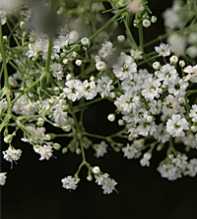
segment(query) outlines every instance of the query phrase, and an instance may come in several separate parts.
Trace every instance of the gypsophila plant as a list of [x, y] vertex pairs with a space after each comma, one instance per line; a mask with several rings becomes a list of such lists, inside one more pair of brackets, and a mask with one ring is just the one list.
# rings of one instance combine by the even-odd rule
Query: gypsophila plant
[[[5, 161], [15, 166], [23, 154], [22, 149], [17, 147], [14, 140], [16, 136], [20, 136], [20, 140], [30, 145], [40, 161], [53, 159], [54, 154], [63, 153], [74, 153], [82, 159], [75, 173], [71, 174], [65, 173], [61, 180], [63, 189], [74, 190], [80, 185], [81, 169], [87, 170], [87, 181], [93, 181], [102, 188], [103, 194], [109, 194], [116, 190], [117, 182], [96, 164], [90, 163], [86, 151], [92, 151], [94, 156], [98, 159], [113, 151], [120, 153], [127, 159], [139, 159], [140, 165], [144, 167], [150, 166], [153, 152], [165, 151], [166, 156], [158, 165], [157, 169], [164, 178], [175, 180], [183, 176], [197, 176], [197, 159], [190, 152], [197, 150], [197, 103], [196, 99], [197, 65], [197, 0], [175, 0], [171, 8], [167, 9], [160, 17], [164, 19], [165, 29], [164, 33], [152, 39], [145, 40], [144, 33], [157, 23], [157, 18], [151, 11], [148, 0], [85, 0], [81, 1], [45, 0], [38, 2], [31, 1], [1, 0], [0, 5], [0, 62], [1, 66], [0, 75], [2, 86], [0, 92], [0, 130], [3, 142], [1, 153]], [[84, 113], [94, 104], [104, 100], [114, 104], [115, 110], [108, 115], [106, 119], [110, 122], [118, 125], [119, 129], [108, 135], [102, 135], [92, 132], [84, 126]], [[9, 174], [5, 172], [0, 172], [0, 185], [4, 185]], [[67, 144], [61, 144], [59, 139], [66, 139]]]

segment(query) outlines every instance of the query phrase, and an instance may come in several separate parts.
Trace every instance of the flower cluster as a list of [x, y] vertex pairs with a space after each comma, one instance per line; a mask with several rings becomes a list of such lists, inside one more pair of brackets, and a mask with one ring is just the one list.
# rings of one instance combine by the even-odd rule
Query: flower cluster
[[[196, 14], [192, 14], [191, 8], [197, 5], [195, 0], [185, 5], [183, 1], [176, 1], [171, 9], [167, 9], [163, 16], [167, 33], [146, 43], [142, 33], [152, 24], [156, 23], [156, 17], [152, 16], [147, 0], [117, 0], [109, 1], [112, 7], [110, 19], [101, 13], [105, 10], [105, 6], [102, 2], [92, 1], [90, 7], [82, 1], [74, 0], [72, 5], [64, 6], [60, 4], [55, 10], [47, 3], [43, 6], [47, 14], [51, 10], [56, 13], [58, 19], [64, 18], [69, 25], [56, 26], [53, 34], [41, 28], [34, 28], [34, 22], [30, 28], [25, 28], [35, 12], [27, 7], [19, 12], [19, 22], [11, 33], [14, 46], [10, 46], [10, 38], [3, 35], [3, 28], [9, 27], [9, 17], [6, 10], [0, 10], [0, 62], [2, 66], [3, 86], [0, 92], [0, 130], [3, 134], [4, 143], [2, 152], [4, 160], [14, 165], [19, 160], [23, 154], [21, 149], [17, 146], [14, 139], [18, 137], [24, 142], [32, 146], [32, 151], [38, 155], [39, 160], [49, 160], [60, 153], [74, 153], [81, 156], [81, 161], [74, 175], [67, 175], [61, 181], [63, 189], [76, 190], [80, 181], [80, 173], [84, 167], [87, 171], [87, 181], [93, 181], [102, 188], [103, 194], [110, 194], [116, 190], [117, 183], [107, 172], [102, 172], [99, 166], [92, 166], [88, 157], [91, 153], [98, 160], [113, 150], [120, 153], [127, 159], [139, 159], [140, 165], [144, 167], [150, 167], [153, 152], [162, 150], [166, 151], [166, 157], [159, 165], [157, 169], [161, 176], [170, 180], [174, 180], [184, 176], [197, 176], [197, 162], [192, 152], [197, 149], [197, 106], [195, 98], [196, 91], [197, 73], [196, 57], [197, 57], [196, 31], [189, 19], [193, 18], [196, 26]], [[106, 122], [117, 125], [112, 134], [107, 135], [91, 132], [83, 120], [91, 105], [104, 100], [114, 105], [114, 111], [107, 114]], [[0, 173], [0, 185], [4, 185], [6, 181], [7, 171]], [[13, 67], [13, 72], [8, 72], [8, 65]], [[139, 37], [133, 34], [133, 30], [138, 32]], [[182, 13], [183, 9], [187, 11], [189, 15]], [[120, 28], [120, 22], [124, 29]], [[85, 15], [90, 12], [90, 16]]]

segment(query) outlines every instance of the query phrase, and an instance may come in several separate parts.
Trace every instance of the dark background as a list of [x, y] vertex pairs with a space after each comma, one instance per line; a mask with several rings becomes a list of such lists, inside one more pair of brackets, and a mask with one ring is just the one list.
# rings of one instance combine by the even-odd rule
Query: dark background
[[[9, 172], [7, 184], [2, 190], [2, 219], [44, 219], [42, 218], [50, 219], [79, 218], [81, 219], [98, 218], [109, 219], [107, 218], [138, 219], [146, 218], [159, 219], [197, 219], [197, 189], [196, 187], [197, 179], [185, 178], [172, 182], [162, 179], [156, 170], [156, 164], [158, 160], [153, 159], [153, 163], [150, 168], [142, 168], [137, 161], [132, 161], [123, 159], [121, 154], [111, 153], [103, 158], [98, 160], [91, 158], [92, 164], [96, 164], [100, 165], [102, 169], [110, 174], [118, 183], [118, 192], [108, 196], [104, 196], [99, 188], [92, 182], [81, 181], [77, 191], [71, 192], [62, 189], [61, 180], [65, 175], [73, 174], [80, 162], [80, 156], [70, 154], [62, 155], [57, 159], [54, 158], [49, 161], [38, 161], [38, 156], [32, 153], [31, 147], [18, 141], [16, 144], [20, 144], [23, 151], [23, 155], [17, 166]], [[113, 128], [107, 122], [101, 123], [109, 112], [112, 110], [111, 106], [101, 105], [93, 106], [86, 115], [86, 122], [93, 131], [102, 133]], [[172, 0], [164, 1], [154, 0], [152, 4], [154, 14], [158, 15], [167, 7], [172, 4]], [[162, 31], [161, 21], [150, 30], [152, 37]], [[7, 164], [4, 164], [7, 170], [9, 168]], [[149, 38], [149, 32], [146, 37]], [[88, 157], [92, 157], [90, 153]]]

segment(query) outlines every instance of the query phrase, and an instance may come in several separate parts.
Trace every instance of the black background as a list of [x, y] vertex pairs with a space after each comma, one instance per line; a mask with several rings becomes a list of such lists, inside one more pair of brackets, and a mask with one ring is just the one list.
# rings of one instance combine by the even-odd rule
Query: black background
[[[111, 153], [103, 158], [98, 160], [90, 158], [93, 164], [100, 165], [102, 169], [110, 174], [118, 183], [118, 193], [113, 193], [112, 195], [104, 196], [99, 188], [92, 182], [81, 181], [77, 191], [71, 192], [62, 189], [60, 180], [66, 175], [73, 174], [80, 162], [80, 156], [69, 154], [64, 156], [62, 155], [57, 159], [54, 158], [49, 161], [38, 161], [38, 156], [33, 154], [30, 146], [18, 142], [15, 144], [20, 144], [24, 154], [16, 167], [10, 171], [6, 186], [2, 190], [2, 219], [39, 219], [44, 218], [49, 219], [80, 218], [80, 219], [101, 218], [106, 219], [111, 218], [134, 219], [152, 218], [153, 219], [197, 219], [197, 189], [196, 187], [197, 179], [185, 178], [172, 182], [162, 179], [155, 169], [157, 160], [153, 160], [153, 163], [150, 168], [142, 168], [137, 161], [132, 161], [123, 159], [121, 154]], [[104, 132], [113, 128], [107, 122], [103, 123], [105, 117], [112, 109], [110, 106], [103, 108], [104, 105], [95, 106], [87, 113], [86, 122], [90, 128], [97, 132]], [[171, 5], [172, 1], [166, 1], [156, 0], [151, 4], [154, 12], [157, 16], [167, 7]], [[152, 37], [162, 30], [160, 20], [150, 31]], [[147, 33], [147, 38], [149, 38], [149, 33]], [[90, 153], [88, 157], [92, 157]]]

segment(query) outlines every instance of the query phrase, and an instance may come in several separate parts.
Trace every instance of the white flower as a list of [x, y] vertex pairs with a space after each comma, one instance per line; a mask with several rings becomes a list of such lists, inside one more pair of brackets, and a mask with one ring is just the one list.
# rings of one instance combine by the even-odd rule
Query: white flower
[[36, 107], [27, 96], [24, 95], [19, 98], [17, 100], [14, 104], [13, 109], [13, 110], [16, 114], [25, 115], [33, 115], [36, 111]]
[[15, 149], [14, 147], [10, 146], [9, 147], [6, 151], [3, 151], [3, 153], [4, 159], [10, 162], [16, 161], [20, 159], [22, 152], [22, 150], [20, 149]]
[[103, 75], [101, 77], [97, 79], [97, 91], [101, 96], [102, 98], [107, 97], [112, 97], [114, 96], [114, 92], [112, 92], [114, 88], [112, 79], [109, 76]]
[[122, 52], [117, 62], [117, 64], [113, 65], [113, 72], [117, 78], [121, 79], [119, 80], [131, 79], [133, 78], [133, 74], [137, 72], [137, 66], [132, 57], [128, 55], [127, 55], [123, 52]]
[[196, 123], [197, 121], [197, 104], [193, 104], [195, 105], [192, 105], [192, 109], [190, 111], [189, 115], [192, 120], [192, 122]]
[[152, 154], [148, 152], [144, 154], [142, 159], [140, 161], [141, 166], [150, 166], [150, 160], [152, 156]]
[[141, 154], [142, 149], [143, 151], [144, 145], [144, 141], [142, 140], [135, 140], [132, 145], [127, 144], [127, 146], [123, 148], [122, 147], [123, 154], [124, 152], [124, 157], [126, 157], [128, 159], [138, 158]]
[[189, 129], [189, 125], [186, 119], [180, 115], [179, 114], [175, 114], [169, 119], [168, 119], [166, 127], [167, 132], [174, 137], [180, 137], [185, 135], [184, 131]]
[[115, 187], [117, 184], [117, 182], [113, 179], [111, 179], [107, 173], [104, 173], [104, 174], [97, 176], [96, 177], [96, 183], [101, 186], [102, 186], [103, 192], [103, 194], [108, 194], [112, 193], [115, 189]]
[[81, 88], [81, 92], [82, 96], [83, 96], [87, 99], [85, 100], [90, 100], [94, 98], [97, 94], [96, 84], [94, 78], [91, 78], [89, 82], [88, 80], [83, 81], [82, 87]]
[[40, 156], [39, 160], [48, 160], [52, 157], [53, 153], [53, 147], [52, 149], [51, 145], [47, 145], [49, 144], [41, 146], [36, 146], [33, 148], [35, 152], [39, 154]]
[[159, 97], [161, 92], [162, 92], [162, 89], [160, 87], [161, 84], [159, 80], [156, 80], [150, 77], [151, 78], [149, 78], [145, 81], [144, 88], [142, 91], [142, 95], [147, 99], [150, 100], [154, 100], [152, 99], [157, 98]]
[[107, 41], [103, 43], [101, 48], [98, 53], [101, 58], [105, 59], [112, 54], [113, 50], [113, 44], [109, 41]]
[[167, 44], [161, 43], [160, 45], [155, 47], [155, 51], [161, 56], [165, 57], [170, 55], [171, 53], [171, 49], [169, 45]]
[[95, 155], [97, 158], [102, 157], [107, 153], [107, 148], [108, 146], [105, 141], [101, 141], [100, 144], [97, 144], [93, 145], [93, 149], [95, 150]]
[[76, 190], [77, 186], [77, 185], [79, 182], [80, 181], [79, 178], [70, 176], [68, 176], [66, 177], [61, 180], [63, 188], [70, 190]]
[[190, 65], [184, 68], [184, 72], [190, 74], [197, 74], [197, 65], [193, 66]]
[[57, 63], [53, 63], [51, 67], [53, 76], [56, 78], [58, 79], [56, 80], [62, 80], [64, 75], [63, 72], [63, 68], [61, 64]]
[[5, 175], [8, 173], [4, 172], [0, 172], [0, 186], [4, 186], [5, 185], [7, 176]]
[[187, 170], [185, 171], [185, 175], [188, 175], [192, 177], [195, 177], [197, 173], [197, 159], [193, 158], [195, 159], [191, 159], [188, 164], [187, 166]]
[[135, 60], [139, 60], [143, 58], [143, 52], [139, 50], [137, 50], [131, 49], [130, 51], [131, 55]]
[[67, 80], [65, 84], [64, 93], [66, 98], [74, 102], [78, 100], [82, 97], [82, 95], [80, 91], [83, 89], [83, 85], [81, 81], [77, 79], [73, 79], [69, 77], [69, 74], [67, 77]]
[[175, 180], [182, 177], [185, 172], [188, 165], [187, 160], [187, 156], [179, 153], [179, 154], [176, 155], [170, 154], [166, 160], [161, 163], [160, 164], [157, 170], [160, 172], [161, 176], [168, 179], [169, 180]]
[[173, 85], [177, 83], [178, 79], [178, 74], [176, 69], [173, 65], [167, 64], [163, 65], [160, 69], [160, 70], [155, 72], [155, 76], [161, 81], [162, 81], [164, 86], [169, 86], [167, 85], [171, 84]]

